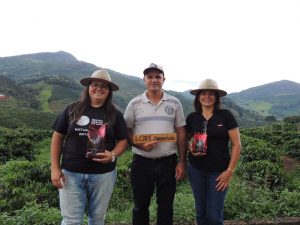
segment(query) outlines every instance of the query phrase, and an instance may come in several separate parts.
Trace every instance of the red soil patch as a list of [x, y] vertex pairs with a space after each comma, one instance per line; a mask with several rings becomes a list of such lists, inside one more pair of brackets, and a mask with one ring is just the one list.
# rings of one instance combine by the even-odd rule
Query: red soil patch
[[9, 98], [9, 97], [4, 95], [0, 95], [0, 101], [3, 101]]

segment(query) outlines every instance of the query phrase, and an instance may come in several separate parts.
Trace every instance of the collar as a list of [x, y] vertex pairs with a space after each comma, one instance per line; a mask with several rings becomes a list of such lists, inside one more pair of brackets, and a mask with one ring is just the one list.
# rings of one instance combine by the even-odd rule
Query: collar
[[[147, 90], [142, 94], [142, 102], [145, 103], [149, 103], [150, 101], [147, 96], [146, 94]], [[169, 95], [168, 94], [164, 92], [164, 89], [163, 91], [163, 95], [161, 100], [164, 101], [168, 100], [169, 99]]]

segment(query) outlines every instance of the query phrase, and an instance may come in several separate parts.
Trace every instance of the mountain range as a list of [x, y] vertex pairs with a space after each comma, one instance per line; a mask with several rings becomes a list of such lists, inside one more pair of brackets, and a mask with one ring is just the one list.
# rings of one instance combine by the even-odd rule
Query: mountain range
[[251, 109], [256, 111], [263, 115], [273, 115], [277, 118], [281, 119], [288, 116], [300, 115], [300, 84], [292, 81], [286, 80], [279, 81], [270, 83], [256, 87], [250, 88], [246, 90], [236, 93], [229, 94], [228, 97], [238, 104], [245, 108]]
[[[73, 55], [63, 51], [57, 52], [48, 52], [6, 57], [0, 57], [0, 93], [10, 97], [5, 101], [0, 101], [0, 106], [8, 112], [12, 109], [15, 113], [22, 109], [31, 108], [26, 112], [34, 112], [43, 115], [51, 120], [69, 103], [77, 99], [80, 95], [82, 88], [79, 82], [83, 77], [89, 76], [92, 72], [101, 67], [85, 62], [77, 60]], [[300, 84], [290, 81], [280, 81], [252, 88], [236, 93], [230, 94], [222, 99], [222, 106], [231, 110], [242, 127], [248, 127], [264, 124], [264, 119], [266, 115], [273, 115], [279, 119], [292, 115], [300, 115]], [[119, 91], [114, 93], [114, 102], [123, 113], [130, 99], [144, 92], [145, 88], [143, 80], [137, 77], [126, 75], [108, 68], [113, 81], [117, 83], [120, 87]], [[183, 106], [185, 115], [193, 111], [193, 101], [194, 96], [190, 95], [188, 91], [184, 92], [166, 91], [179, 99]], [[26, 125], [23, 120], [18, 120], [20, 124]], [[5, 110], [1, 110], [0, 115], [4, 119], [3, 114]]]

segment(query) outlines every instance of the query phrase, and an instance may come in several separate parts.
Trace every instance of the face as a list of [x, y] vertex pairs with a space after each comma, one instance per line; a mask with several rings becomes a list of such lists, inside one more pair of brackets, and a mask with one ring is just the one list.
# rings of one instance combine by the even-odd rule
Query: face
[[199, 101], [201, 105], [201, 106], [206, 107], [214, 107], [214, 104], [216, 100], [216, 95], [214, 91], [204, 90], [205, 91], [201, 91], [199, 97]]
[[92, 103], [95, 103], [100, 102], [100, 103], [104, 102], [107, 98], [109, 94], [109, 85], [103, 82], [96, 82], [94, 81], [90, 83], [89, 88], [89, 95]]
[[161, 91], [162, 89], [163, 84], [165, 80], [164, 76], [163, 75], [160, 71], [154, 70], [150, 71], [144, 76], [144, 82], [146, 86], [148, 91]]

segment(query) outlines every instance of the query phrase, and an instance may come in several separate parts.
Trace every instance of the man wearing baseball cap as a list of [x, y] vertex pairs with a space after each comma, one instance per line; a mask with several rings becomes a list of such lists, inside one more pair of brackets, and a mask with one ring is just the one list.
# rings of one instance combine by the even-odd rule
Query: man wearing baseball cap
[[[154, 190], [156, 194], [157, 210], [157, 225], [173, 225], [173, 204], [176, 188], [176, 181], [184, 178], [185, 170], [186, 146], [185, 119], [180, 101], [176, 98], [168, 94], [162, 89], [165, 79], [165, 75], [162, 66], [152, 63], [143, 71], [146, 91], [133, 99], [129, 103], [124, 114], [125, 119], [129, 135], [129, 140], [132, 146], [132, 150], [134, 154], [131, 170], [131, 181], [134, 203], [132, 225], [149, 225], [149, 207]], [[142, 135], [150, 136], [154, 134], [158, 134], [166, 137], [170, 134], [176, 135], [177, 139], [173, 141], [167, 141], [149, 140], [142, 143], [133, 142], [135, 136]]]

